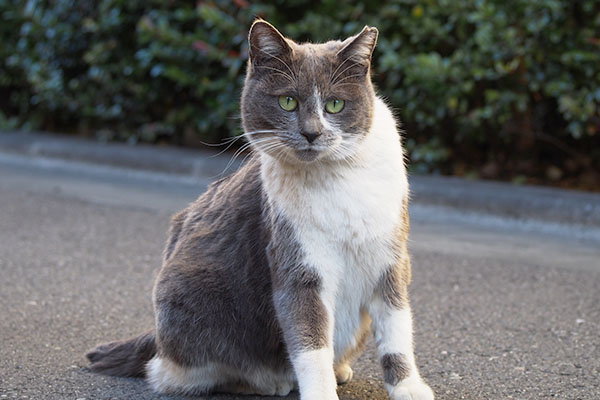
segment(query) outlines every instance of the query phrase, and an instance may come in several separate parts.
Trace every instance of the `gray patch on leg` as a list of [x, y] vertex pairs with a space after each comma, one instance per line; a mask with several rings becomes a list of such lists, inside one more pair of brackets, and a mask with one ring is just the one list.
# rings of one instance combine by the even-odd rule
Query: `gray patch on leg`
[[379, 293], [388, 306], [398, 309], [402, 309], [408, 305], [408, 293], [407, 288], [411, 280], [411, 262], [407, 247], [409, 224], [409, 219], [407, 207], [407, 200], [404, 201], [402, 214], [402, 223], [398, 225], [397, 229], [395, 242], [393, 247], [396, 258], [396, 263], [390, 266], [380, 280], [378, 286]]
[[395, 386], [401, 381], [407, 378], [410, 372], [410, 368], [406, 358], [403, 354], [395, 353], [397, 354], [386, 354], [382, 357], [381, 362], [383, 367], [384, 375], [384, 381], [388, 384]]
[[288, 281], [282, 289], [276, 288], [275, 300], [276, 307], [279, 311], [279, 316], [290, 351], [294, 353], [300, 350], [315, 350], [327, 346], [327, 328], [328, 320], [327, 311], [319, 295], [321, 284], [319, 276], [310, 270], [297, 271], [296, 279]]
[[395, 266], [386, 271], [379, 284], [379, 291], [384, 301], [387, 305], [397, 309], [401, 309], [407, 306], [408, 300], [407, 286], [402, 278], [401, 269]]
[[267, 252], [272, 274], [275, 306], [289, 350], [292, 354], [301, 350], [313, 350], [325, 347], [327, 343], [327, 335], [328, 317], [326, 308], [321, 299], [322, 281], [318, 273], [304, 263], [302, 250], [292, 225], [283, 215], [274, 210], [271, 214], [272, 231], [271, 240]]

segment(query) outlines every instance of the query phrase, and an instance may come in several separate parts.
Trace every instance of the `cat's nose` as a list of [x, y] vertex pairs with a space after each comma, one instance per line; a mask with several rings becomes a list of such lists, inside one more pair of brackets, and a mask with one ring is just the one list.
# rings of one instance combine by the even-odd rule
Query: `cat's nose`
[[305, 137], [309, 143], [312, 143], [322, 134], [318, 132], [303, 132], [305, 131], [301, 132], [301, 135]]

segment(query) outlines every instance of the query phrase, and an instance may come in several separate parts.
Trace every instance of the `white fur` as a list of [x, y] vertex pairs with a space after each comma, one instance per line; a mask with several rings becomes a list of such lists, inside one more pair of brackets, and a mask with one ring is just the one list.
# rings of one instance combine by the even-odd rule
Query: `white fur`
[[282, 42], [283, 38], [279, 39], [279, 40], [270, 35], [258, 35], [258, 48], [266, 54], [271, 55], [275, 55], [281, 53], [282, 49]]
[[[304, 262], [318, 272], [323, 282], [323, 300], [327, 307], [331, 302], [335, 321], [333, 332], [334, 359], [338, 361], [344, 357], [348, 350], [357, 345], [357, 338], [365, 319], [365, 310], [372, 298], [375, 287], [385, 271], [395, 263], [395, 255], [391, 250], [401, 219], [402, 204], [408, 195], [408, 187], [401, 144], [395, 121], [390, 111], [381, 99], [376, 99], [372, 127], [364, 139], [355, 143], [355, 152], [352, 162], [321, 162], [304, 166], [300, 164], [286, 166], [268, 155], [261, 154], [262, 178], [268, 198], [275, 211], [282, 213], [294, 226], [305, 257]], [[294, 363], [299, 381], [304, 380], [298, 366]], [[309, 390], [318, 390], [316, 385], [308, 385]]]
[[319, 120], [325, 129], [330, 131], [339, 132], [339, 129], [338, 129], [331, 124], [325, 117], [323, 112], [324, 108], [322, 101], [322, 97], [317, 88], [315, 87], [313, 96], [314, 96], [316, 104], [317, 104], [317, 111], [319, 119]]
[[333, 369], [333, 354], [331, 349], [325, 348], [298, 353], [292, 361], [295, 369], [298, 380], [298, 384], [302, 400], [338, 400], [336, 390], [337, 384]]
[[410, 371], [409, 376], [395, 385], [384, 384], [392, 400], [433, 400], [433, 393], [429, 387], [423, 382], [418, 372], [414, 357], [412, 335], [412, 318], [411, 311], [409, 306], [399, 310], [389, 306], [380, 297], [376, 296], [370, 305], [370, 313], [373, 317], [373, 326], [378, 353], [381, 358], [387, 354], [402, 354], [406, 360]]
[[155, 391], [162, 393], [202, 393], [207, 392], [216, 385], [223, 382], [226, 377], [221, 375], [218, 367], [213, 364], [202, 367], [188, 368], [182, 367], [166, 359], [155, 356], [147, 365], [147, 377], [148, 381]]
[[412, 337], [412, 318], [410, 308], [408, 306], [400, 310], [389, 307], [380, 299], [375, 299], [372, 303], [370, 309], [370, 314], [373, 315], [373, 326], [378, 353], [382, 357], [387, 354], [401, 354], [405, 356], [410, 366], [414, 366], [413, 346]]
[[433, 400], [434, 396], [433, 392], [429, 386], [428, 386], [420, 380], [406, 380], [395, 387], [391, 388], [386, 384], [389, 394], [391, 400]]
[[201, 367], [183, 367], [167, 359], [156, 356], [146, 365], [148, 381], [155, 391], [165, 394], [201, 394], [209, 392], [220, 384], [227, 391], [227, 384], [239, 382], [248, 382], [248, 389], [242, 394], [253, 394], [275, 396], [287, 396], [295, 385], [295, 377], [267, 369], [257, 368], [250, 371], [241, 371], [222, 364], [213, 362]]

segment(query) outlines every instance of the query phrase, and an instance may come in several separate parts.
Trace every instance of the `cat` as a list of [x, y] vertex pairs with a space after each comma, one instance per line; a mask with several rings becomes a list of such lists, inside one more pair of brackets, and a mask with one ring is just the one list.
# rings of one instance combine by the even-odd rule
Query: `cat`
[[322, 44], [299, 44], [283, 36], [268, 21], [256, 20], [250, 28], [247, 73], [241, 99], [242, 124], [254, 156], [235, 173], [212, 184], [196, 201], [172, 218], [163, 263], [153, 290], [156, 328], [134, 339], [101, 345], [87, 354], [93, 371], [120, 376], [144, 376], [158, 393], [194, 395], [216, 392], [285, 396], [297, 388], [302, 400], [337, 400], [336, 387], [352, 379], [351, 363], [363, 348], [369, 330], [373, 329], [386, 389], [391, 400], [431, 400], [435, 395], [419, 375], [413, 353], [411, 312], [407, 292], [410, 276], [410, 260], [407, 248], [409, 221], [407, 208], [409, 191], [400, 136], [393, 115], [382, 99], [376, 96], [371, 80], [371, 60], [379, 30], [367, 26], [358, 34], [343, 41], [332, 41]]

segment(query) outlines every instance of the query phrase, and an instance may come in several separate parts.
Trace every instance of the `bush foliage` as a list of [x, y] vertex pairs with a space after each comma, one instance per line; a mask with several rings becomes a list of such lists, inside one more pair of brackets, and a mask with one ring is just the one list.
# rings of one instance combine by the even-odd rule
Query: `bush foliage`
[[407, 132], [406, 143], [414, 168], [424, 171], [516, 179], [523, 175], [545, 180], [579, 179], [573, 184], [591, 187], [599, 185], [600, 145], [600, 3], [596, 0], [504, 0], [408, 0], [356, 2], [327, 0], [317, 3], [304, 0], [278, 0], [268, 3], [251, 3], [247, 0], [181, 1], [177, 0], [0, 0], [2, 46], [0, 50], [0, 127], [87, 132], [109, 139], [189, 144], [214, 141], [239, 133], [238, 102], [247, 56], [246, 34], [256, 15], [269, 20], [285, 34], [297, 40], [319, 41], [350, 36], [367, 24], [379, 27], [380, 37], [375, 56], [375, 80], [380, 92], [395, 106]]

